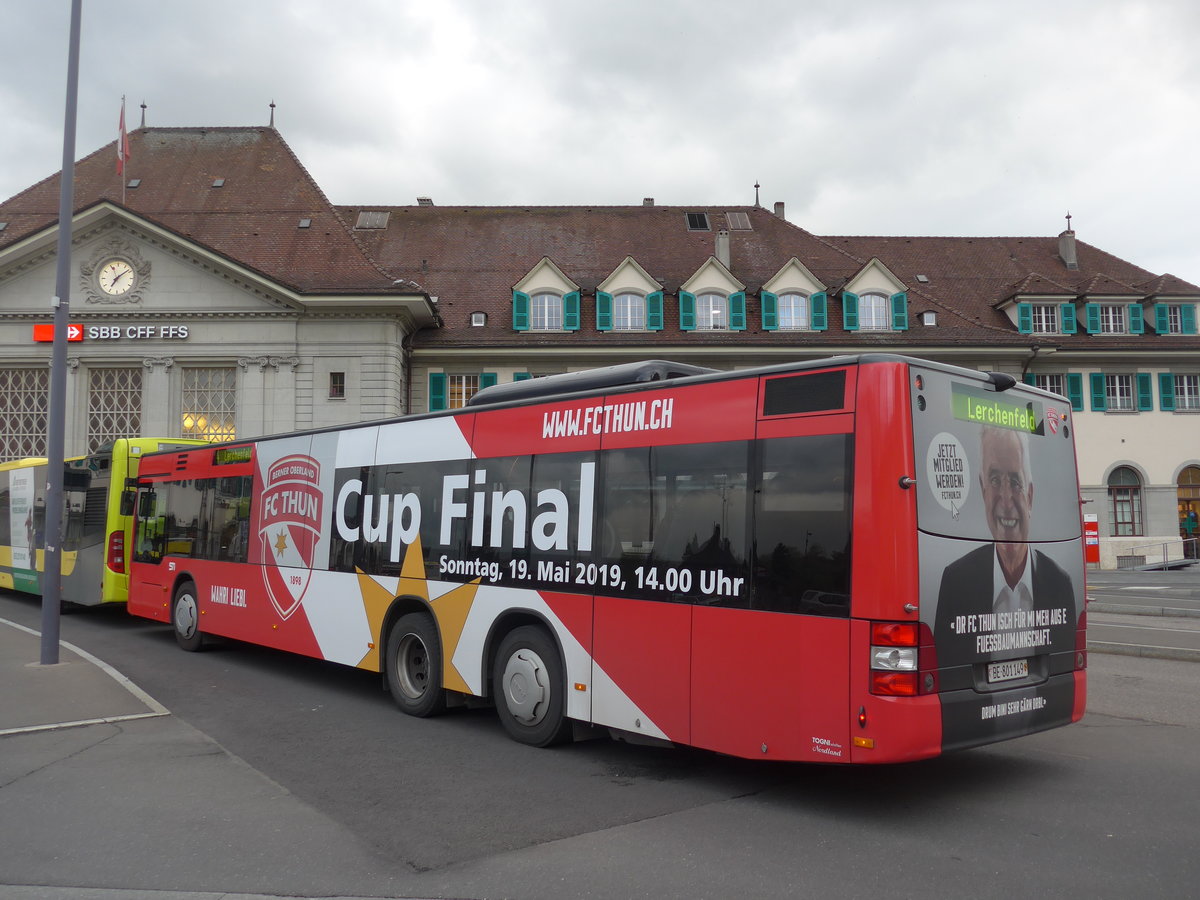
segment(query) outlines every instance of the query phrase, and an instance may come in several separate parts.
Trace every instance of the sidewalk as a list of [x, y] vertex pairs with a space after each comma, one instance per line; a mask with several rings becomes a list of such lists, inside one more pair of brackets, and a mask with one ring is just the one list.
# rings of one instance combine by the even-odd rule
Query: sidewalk
[[5, 687], [0, 693], [0, 736], [168, 715], [168, 711], [118, 672], [100, 660], [66, 642], [60, 642], [59, 664], [44, 666], [36, 662], [40, 657], [40, 636], [24, 626], [0, 619], [0, 683]]
[[[338, 886], [364, 882], [346, 874], [369, 872], [379, 864], [341, 827], [182, 721], [105, 662], [68, 643], [60, 642], [59, 664], [40, 666], [40, 635], [26, 627], [0, 617], [0, 834], [0, 896], [7, 900], [245, 900], [299, 896], [329, 900], [354, 900], [365, 895], [340, 893]], [[369, 897], [407, 896], [402, 885], [385, 876], [374, 879]], [[224, 882], [252, 892], [212, 891], [212, 885]]]

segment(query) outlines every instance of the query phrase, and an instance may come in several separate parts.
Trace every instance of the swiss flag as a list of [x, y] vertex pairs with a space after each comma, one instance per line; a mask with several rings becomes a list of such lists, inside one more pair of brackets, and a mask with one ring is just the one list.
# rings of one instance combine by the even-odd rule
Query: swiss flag
[[130, 151], [125, 122], [125, 99], [123, 96], [119, 120], [119, 131], [116, 150], [117, 156], [116, 171], [118, 175], [123, 174], [126, 162], [130, 157]]

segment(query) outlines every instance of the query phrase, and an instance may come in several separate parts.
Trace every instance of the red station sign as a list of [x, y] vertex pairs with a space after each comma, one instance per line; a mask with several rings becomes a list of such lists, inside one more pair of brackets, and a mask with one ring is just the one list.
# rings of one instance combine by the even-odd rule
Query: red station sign
[[[52, 342], [54, 338], [54, 331], [55, 327], [53, 323], [35, 324], [33, 328], [33, 341], [38, 342]], [[82, 325], [70, 323], [67, 327], [67, 342], [80, 342], [84, 340], [84, 329]]]

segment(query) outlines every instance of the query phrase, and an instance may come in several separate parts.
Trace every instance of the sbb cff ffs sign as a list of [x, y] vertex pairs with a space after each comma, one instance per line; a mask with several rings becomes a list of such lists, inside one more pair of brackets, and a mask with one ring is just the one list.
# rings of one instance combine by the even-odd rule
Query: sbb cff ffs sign
[[[189, 326], [185, 324], [147, 325], [95, 325], [86, 327], [76, 324], [70, 324], [67, 330], [67, 340], [74, 342], [86, 340], [182, 340], [189, 338]], [[54, 338], [54, 324], [39, 324], [34, 326], [33, 337], [35, 342], [52, 342]]]
[[[55, 327], [53, 323], [46, 324], [34, 324], [33, 329], [33, 338], [35, 342], [53, 342]], [[67, 342], [79, 342], [84, 340], [84, 327], [77, 324], [68, 324], [67, 329]]]

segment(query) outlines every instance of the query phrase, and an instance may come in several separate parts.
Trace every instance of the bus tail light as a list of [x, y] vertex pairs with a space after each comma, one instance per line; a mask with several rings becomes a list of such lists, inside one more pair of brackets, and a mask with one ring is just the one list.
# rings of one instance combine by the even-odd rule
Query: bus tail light
[[894, 696], [914, 696], [918, 695], [918, 652], [919, 630], [917, 623], [873, 622], [871, 626], [870, 664], [871, 674], [870, 690], [872, 694]]
[[107, 553], [106, 566], [112, 571], [118, 574], [125, 574], [125, 543], [123, 531], [119, 530], [110, 533], [107, 545]]

